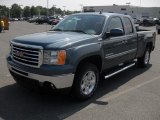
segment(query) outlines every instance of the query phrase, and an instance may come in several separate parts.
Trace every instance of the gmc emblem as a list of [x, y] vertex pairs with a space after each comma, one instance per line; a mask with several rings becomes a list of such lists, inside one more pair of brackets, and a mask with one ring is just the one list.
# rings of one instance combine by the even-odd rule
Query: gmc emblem
[[24, 57], [24, 52], [16, 51], [15, 50], [15, 55], [20, 57]]

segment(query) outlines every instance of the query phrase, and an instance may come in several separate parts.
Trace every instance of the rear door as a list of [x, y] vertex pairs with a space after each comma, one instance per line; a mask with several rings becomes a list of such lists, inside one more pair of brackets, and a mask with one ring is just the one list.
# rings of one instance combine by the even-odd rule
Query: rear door
[[130, 18], [128, 17], [124, 17], [125, 32], [125, 35], [127, 40], [125, 45], [126, 47], [126, 52], [127, 54], [125, 56], [126, 61], [134, 59], [136, 55], [137, 51], [137, 34], [134, 28], [133, 29], [133, 25]]
[[124, 62], [124, 57], [126, 50], [126, 40], [127, 40], [125, 35], [124, 26], [122, 20], [122, 18], [118, 16], [116, 16], [111, 18], [106, 22], [109, 22], [107, 28], [106, 32], [110, 32], [110, 30], [115, 29], [120, 29], [124, 31], [124, 35], [115, 37], [111, 37], [104, 40], [103, 39], [103, 43], [104, 59], [104, 63], [103, 68], [104, 66], [103, 70], [104, 69], [110, 68]]

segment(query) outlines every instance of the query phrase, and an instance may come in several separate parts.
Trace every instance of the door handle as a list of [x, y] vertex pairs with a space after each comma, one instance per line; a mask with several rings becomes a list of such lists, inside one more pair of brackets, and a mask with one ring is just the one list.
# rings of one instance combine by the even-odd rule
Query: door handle
[[119, 42], [115, 44], [113, 45], [115, 46], [119, 46], [127, 43], [127, 40], [123, 40]]
[[129, 41], [126, 40], [123, 40], [122, 43], [125, 44]]

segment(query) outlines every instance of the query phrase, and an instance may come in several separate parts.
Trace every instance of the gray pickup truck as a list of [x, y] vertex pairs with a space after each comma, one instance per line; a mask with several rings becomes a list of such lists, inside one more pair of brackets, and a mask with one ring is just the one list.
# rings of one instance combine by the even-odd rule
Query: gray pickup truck
[[71, 93], [77, 98], [82, 100], [90, 98], [94, 94], [98, 84], [99, 80], [104, 78], [106, 79], [114, 75], [135, 65], [135, 64], [140, 67], [146, 67], [149, 63], [150, 57], [150, 53], [154, 50], [155, 46], [156, 33], [154, 31], [140, 30], [136, 30], [132, 18], [129, 16], [119, 14], [107, 13], [80, 13], [78, 14], [70, 15], [63, 20], [57, 25], [51, 28], [48, 32], [38, 33], [23, 36], [19, 37], [13, 39], [10, 44], [11, 50], [7, 58], [8, 67], [11, 74], [16, 82], [21, 85], [25, 87], [44, 86], [49, 86], [54, 89], [57, 90], [65, 88], [71, 88]]

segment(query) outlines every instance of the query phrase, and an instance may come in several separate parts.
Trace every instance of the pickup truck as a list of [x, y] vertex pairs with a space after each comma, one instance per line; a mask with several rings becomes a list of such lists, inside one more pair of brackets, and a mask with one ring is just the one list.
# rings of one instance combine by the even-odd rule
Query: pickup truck
[[19, 84], [24, 87], [32, 87], [36, 86], [40, 87], [49, 86], [53, 89], [58, 90], [66, 88], [71, 88], [71, 92], [77, 99], [84, 100], [90, 98], [95, 92], [98, 85], [100, 79], [106, 79], [123, 71], [135, 65], [135, 64], [140, 67], [145, 67], [149, 64], [150, 56], [151, 52], [154, 50], [155, 46], [156, 33], [153, 31], [139, 30], [137, 31], [134, 25], [133, 20], [130, 16], [112, 13], [79, 13], [68, 16], [58, 24], [50, 29], [48, 32], [38, 33], [23, 36], [14, 38], [10, 43], [11, 50], [7, 57], [7, 61], [9, 70], [15, 81]]

